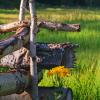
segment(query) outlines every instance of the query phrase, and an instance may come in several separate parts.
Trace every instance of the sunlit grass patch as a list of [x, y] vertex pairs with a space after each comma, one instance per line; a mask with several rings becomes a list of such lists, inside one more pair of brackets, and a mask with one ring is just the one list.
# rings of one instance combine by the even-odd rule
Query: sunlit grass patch
[[8, 72], [10, 69], [8, 67], [4, 67], [0, 66], [0, 73]]
[[10, 38], [11, 36], [15, 34], [15, 32], [6, 32], [8, 33], [4, 33], [0, 34], [0, 40], [2, 40]]

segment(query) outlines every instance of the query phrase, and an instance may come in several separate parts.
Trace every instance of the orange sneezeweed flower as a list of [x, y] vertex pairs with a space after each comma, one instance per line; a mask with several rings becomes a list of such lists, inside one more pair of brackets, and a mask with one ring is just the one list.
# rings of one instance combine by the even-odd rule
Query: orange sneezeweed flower
[[50, 76], [56, 74], [60, 76], [61, 77], [69, 76], [70, 75], [70, 71], [69, 68], [64, 68], [64, 66], [57, 66], [59, 67], [52, 68], [52, 69], [48, 71], [48, 76]]

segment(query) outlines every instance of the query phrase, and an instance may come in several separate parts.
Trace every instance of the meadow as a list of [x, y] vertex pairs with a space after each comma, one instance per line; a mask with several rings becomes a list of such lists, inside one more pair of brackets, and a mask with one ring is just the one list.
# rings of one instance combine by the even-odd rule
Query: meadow
[[[44, 9], [38, 9], [37, 12], [38, 20], [44, 20], [61, 22], [68, 23], [79, 23], [81, 26], [81, 32], [65, 32], [59, 31], [61, 32], [56, 31], [52, 31], [44, 29], [41, 29], [37, 36], [37, 41], [42, 42], [58, 42], [56, 43], [63, 42], [69, 42], [78, 44], [81, 46], [75, 51], [77, 51], [76, 55], [77, 59], [76, 64], [76, 68], [72, 69], [71, 70], [71, 74], [69, 77], [57, 78], [55, 75], [51, 77], [48, 77], [47, 72], [48, 72], [47, 69], [44, 73], [42, 81], [39, 84], [39, 85], [44, 86], [59, 86], [68, 87], [72, 88], [74, 96], [74, 100], [100, 100], [100, 34], [100, 9], [92, 9], [86, 8], [88, 9], [82, 8], [68, 8], [64, 9], [58, 8], [46, 8]], [[8, 23], [10, 22], [17, 21], [18, 19], [18, 10], [8, 10], [0, 9], [0, 24]], [[0, 35], [0, 39], [7, 37], [10, 35], [12, 35], [12, 33], [9, 33], [5, 35]], [[28, 10], [27, 12], [27, 19], [29, 19]], [[49, 39], [48, 37], [49, 34]]]

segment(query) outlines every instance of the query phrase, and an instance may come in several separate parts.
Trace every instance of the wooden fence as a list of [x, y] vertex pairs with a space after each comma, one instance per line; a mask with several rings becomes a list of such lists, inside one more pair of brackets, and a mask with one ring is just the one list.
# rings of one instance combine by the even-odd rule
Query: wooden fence
[[[42, 28], [46, 28], [51, 30], [71, 31], [80, 31], [80, 25], [78, 24], [67, 24], [51, 22], [43, 21], [39, 22], [36, 17], [35, 2], [34, 0], [29, 0], [29, 4], [31, 19], [30, 21], [25, 21], [25, 9], [27, 0], [21, 0], [19, 17], [19, 21], [17, 22], [12, 23], [3, 25], [0, 25], [0, 34], [4, 34], [5, 32], [9, 32], [16, 31], [16, 34], [11, 37], [7, 39], [3, 40], [0, 41], [0, 58], [2, 63], [0, 63], [0, 65], [5, 66], [11, 66], [11, 62], [15, 61], [14, 62], [12, 65], [15, 67], [16, 71], [12, 71], [7, 73], [0, 73], [0, 100], [48, 100], [46, 95], [50, 95], [51, 99], [52, 100], [55, 98], [52, 95], [53, 92], [57, 90], [60, 90], [67, 95], [63, 96], [65, 97], [62, 97], [58, 100], [67, 100], [65, 99], [63, 98], [69, 98], [68, 100], [72, 100], [72, 98], [66, 94], [73, 92], [68, 90], [70, 90], [71, 89], [57, 88], [46, 88], [38, 87], [37, 68], [37, 55], [36, 50], [37, 52], [36, 41], [36, 35], [39, 30], [40, 26]], [[65, 61], [62, 62], [66, 64], [66, 65], [73, 66], [73, 62], [74, 56], [73, 58], [74, 53], [72, 48], [74, 47], [71, 45], [67, 45], [68, 48], [66, 54], [68, 55], [66, 56], [67, 65]], [[30, 71], [29, 70], [27, 71], [25, 66], [24, 72], [22, 69], [21, 71], [20, 61], [22, 61], [22, 58], [27, 56], [29, 59], [29, 60], [27, 59], [25, 64], [24, 66], [28, 64], [28, 69], [30, 69]], [[60, 45], [55, 47], [59, 49], [62, 48], [64, 48]], [[22, 47], [25, 48], [26, 51], [20, 50], [18, 49], [22, 49]], [[56, 48], [48, 47], [50, 49], [54, 49]], [[28, 52], [29, 55], [28, 56], [26, 52]], [[16, 52], [16, 53], [12, 53], [12, 52]], [[15, 54], [14, 57], [13, 56], [13, 54]], [[9, 64], [9, 60], [11, 61]], [[58, 64], [61, 65], [62, 63]], [[30, 44], [30, 45], [28, 44], [29, 42]], [[18, 50], [17, 53], [16, 50]], [[1, 58], [5, 57], [4, 58], [4, 59]], [[7, 62], [7, 63], [4, 62], [8, 61]], [[12, 60], [9, 59], [11, 59], [12, 57]], [[29, 67], [30, 64], [30, 68]]]

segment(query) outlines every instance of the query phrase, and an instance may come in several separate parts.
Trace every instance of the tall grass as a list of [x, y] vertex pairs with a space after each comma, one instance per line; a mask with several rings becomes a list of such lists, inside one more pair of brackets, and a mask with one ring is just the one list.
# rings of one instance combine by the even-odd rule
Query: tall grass
[[[100, 100], [100, 58], [100, 34], [100, 13], [99, 9], [59, 9], [61, 8], [55, 9], [48, 8], [46, 9], [42, 9], [37, 11], [38, 16], [38, 20], [42, 20], [55, 21], [67, 23], [80, 23], [81, 25], [81, 32], [65, 32], [59, 31], [61, 32], [52, 31], [44, 29], [41, 29], [37, 36], [37, 41], [42, 42], [69, 42], [76, 43], [80, 45], [79, 49], [77, 49], [77, 55], [76, 53], [77, 58], [76, 65], [77, 63], [77, 67], [73, 69], [72, 70], [71, 76], [62, 78], [59, 79], [54, 76], [50, 77], [47, 76], [47, 71], [44, 73], [42, 81], [38, 84], [44, 86], [56, 86], [71, 87], [73, 91], [74, 95], [74, 100]], [[16, 13], [11, 14], [11, 13], [6, 16], [4, 13], [0, 13], [0, 23], [6, 23], [11, 22], [17, 20], [18, 15], [18, 11], [13, 11]], [[7, 9], [6, 12], [7, 14]], [[49, 38], [48, 36], [49, 34]]]

